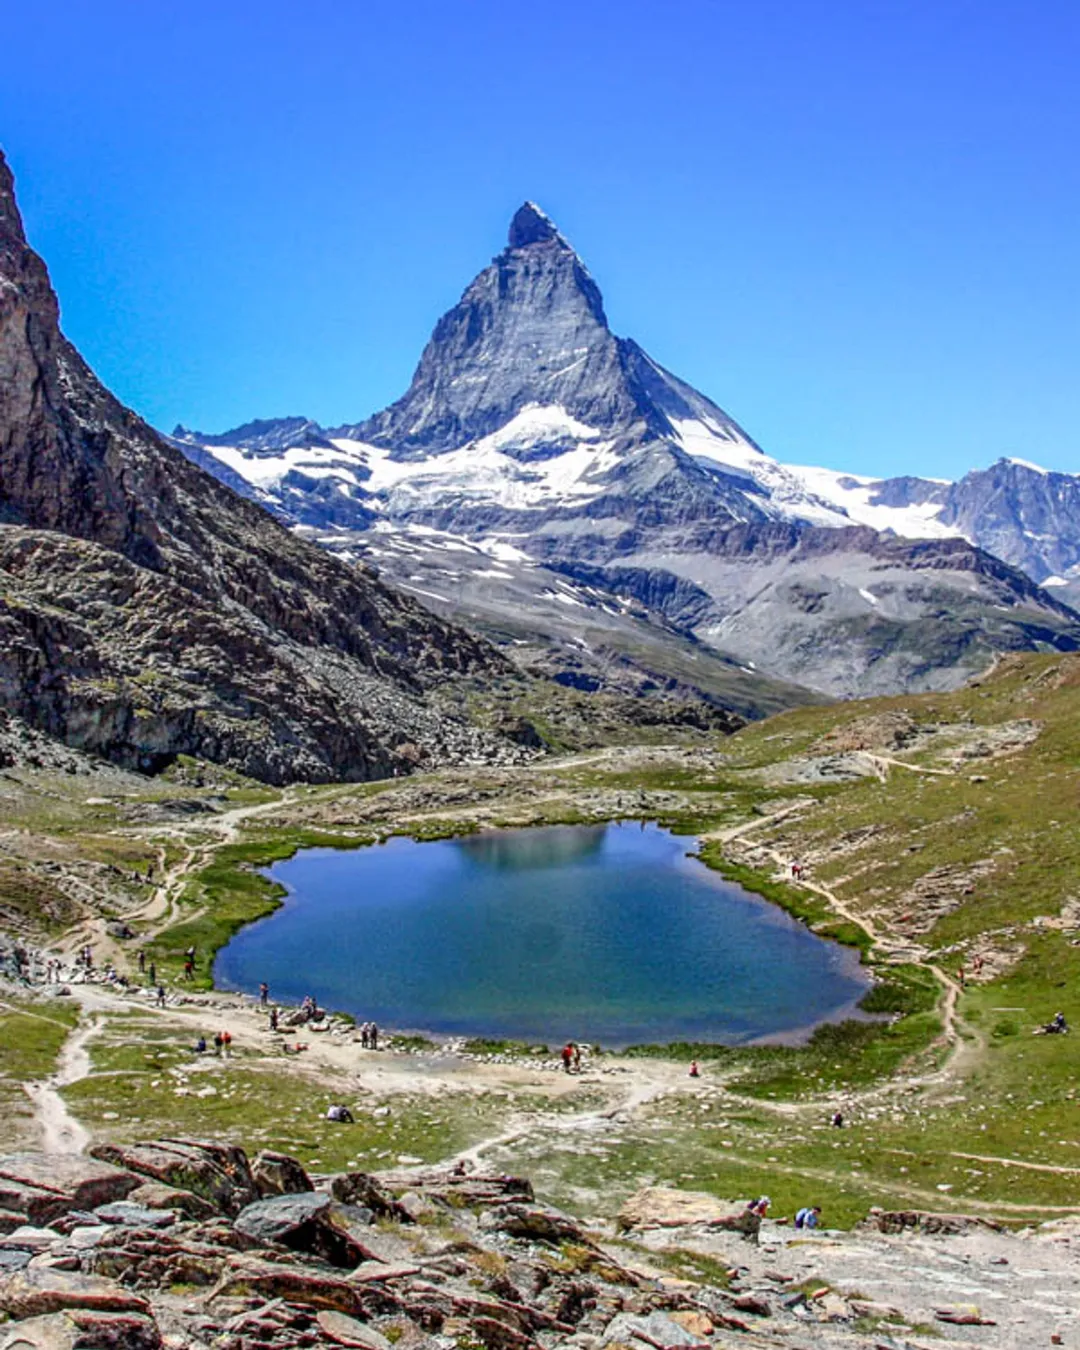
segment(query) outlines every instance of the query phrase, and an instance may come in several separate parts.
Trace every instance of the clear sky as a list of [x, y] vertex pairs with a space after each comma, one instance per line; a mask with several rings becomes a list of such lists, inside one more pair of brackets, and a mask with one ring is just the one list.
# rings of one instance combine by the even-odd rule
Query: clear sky
[[774, 456], [872, 473], [954, 476], [1006, 453], [1080, 473], [1080, 4], [1067, 0], [661, 0], [186, 0], [180, 5], [131, 0], [8, 2], [3, 8], [0, 138], [14, 169], [29, 236], [51, 267], [66, 330], [115, 393], [157, 425], [221, 430], [253, 417], [302, 413], [328, 424], [361, 418], [403, 393], [432, 324], [503, 244], [510, 215], [529, 196], [552, 215], [599, 280], [613, 328], [721, 403]]

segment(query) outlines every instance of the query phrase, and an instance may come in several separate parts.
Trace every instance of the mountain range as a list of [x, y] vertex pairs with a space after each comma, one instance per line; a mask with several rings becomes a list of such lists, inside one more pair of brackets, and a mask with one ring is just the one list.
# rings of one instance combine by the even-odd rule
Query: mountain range
[[304, 417], [263, 419], [215, 436], [176, 427], [172, 444], [234, 489], [265, 506], [292, 528], [355, 564], [366, 560], [432, 607], [501, 641], [519, 661], [580, 687], [598, 688], [632, 670], [640, 686], [690, 686], [721, 700], [734, 668], [792, 682], [829, 696], [954, 687], [1004, 651], [1080, 645], [1080, 618], [1066, 601], [1080, 592], [1080, 479], [1009, 459], [953, 483], [915, 478], [877, 479], [781, 463], [769, 456], [721, 407], [658, 364], [635, 342], [612, 334], [597, 284], [569, 243], [539, 207], [527, 202], [512, 218], [507, 246], [468, 286], [458, 304], [438, 321], [405, 396], [372, 418], [327, 429]]

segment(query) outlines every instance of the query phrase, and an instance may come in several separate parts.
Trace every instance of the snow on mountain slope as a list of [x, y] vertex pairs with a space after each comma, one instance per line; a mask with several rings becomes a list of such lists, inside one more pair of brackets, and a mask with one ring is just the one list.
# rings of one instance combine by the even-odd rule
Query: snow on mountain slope
[[[890, 531], [904, 538], [937, 538], [953, 536], [965, 537], [959, 529], [940, 520], [944, 500], [913, 501], [905, 505], [891, 505], [880, 499], [886, 484], [891, 481], [844, 473], [821, 467], [787, 465], [785, 471], [802, 484], [805, 491], [815, 499], [826, 503], [847, 523], [862, 524], [883, 532]], [[932, 481], [949, 487], [945, 480], [919, 480], [924, 483]], [[832, 524], [837, 522], [824, 519], [814, 523]]]

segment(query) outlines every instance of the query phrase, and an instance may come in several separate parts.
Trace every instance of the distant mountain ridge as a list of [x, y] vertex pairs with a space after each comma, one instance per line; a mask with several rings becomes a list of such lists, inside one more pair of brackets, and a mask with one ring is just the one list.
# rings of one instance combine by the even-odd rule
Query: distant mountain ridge
[[[611, 334], [597, 283], [562, 234], [537, 205], [526, 202], [512, 219], [506, 248], [467, 287], [459, 303], [438, 321], [404, 397], [369, 419], [327, 430], [303, 418], [262, 421], [211, 438], [177, 429], [174, 443], [224, 475], [236, 475], [282, 519], [348, 556], [368, 558], [444, 613], [467, 615], [495, 636], [517, 632], [565, 646], [573, 607], [617, 613], [619, 605], [669, 603], [662, 616], [692, 640], [747, 666], [836, 696], [952, 686], [1005, 650], [1078, 645], [1080, 617], [1010, 562], [1043, 579], [1080, 561], [1080, 529], [1069, 518], [1077, 482], [1030, 469], [995, 467], [953, 485], [914, 479], [877, 480], [776, 462], [718, 405], [657, 364], [636, 342]], [[538, 609], [556, 596], [568, 624], [549, 612], [536, 632], [529, 630], [530, 593]], [[1054, 539], [1040, 536], [1039, 521], [1058, 531]], [[985, 537], [1005, 562], [978, 547]]]

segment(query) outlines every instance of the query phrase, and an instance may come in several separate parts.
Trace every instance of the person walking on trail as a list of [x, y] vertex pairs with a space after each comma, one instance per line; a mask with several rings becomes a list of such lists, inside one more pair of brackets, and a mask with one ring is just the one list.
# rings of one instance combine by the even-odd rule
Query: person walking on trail
[[805, 1207], [797, 1211], [794, 1221], [795, 1229], [815, 1230], [819, 1225], [821, 1207], [817, 1205]]
[[269, 1028], [271, 1032], [278, 1032], [279, 1020], [278, 1010], [275, 1008], [271, 1008], [269, 1016]]
[[581, 1062], [582, 1054], [581, 1047], [578, 1043], [574, 1043], [573, 1050], [573, 1067], [576, 1072], [581, 1073]]
[[146, 967], [146, 956], [144, 950], [139, 950], [137, 959], [138, 969], [140, 973], [145, 973]]
[[260, 1005], [265, 1008], [268, 1004], [269, 992], [269, 986], [265, 981], [260, 983], [259, 990], [259, 995]]
[[574, 1049], [573, 1044], [568, 1042], [563, 1048], [561, 1052], [561, 1057], [564, 1071], [568, 1074], [571, 1072]]
[[232, 1035], [228, 1030], [224, 1030], [221, 1035], [223, 1057], [227, 1059], [231, 1058], [231, 1053]]
[[190, 956], [185, 958], [183, 970], [183, 976], [185, 980], [192, 981], [194, 977], [194, 961]]
[[166, 996], [164, 986], [159, 984], [157, 990], [157, 1006], [160, 1008], [164, 1008], [166, 1004]]

